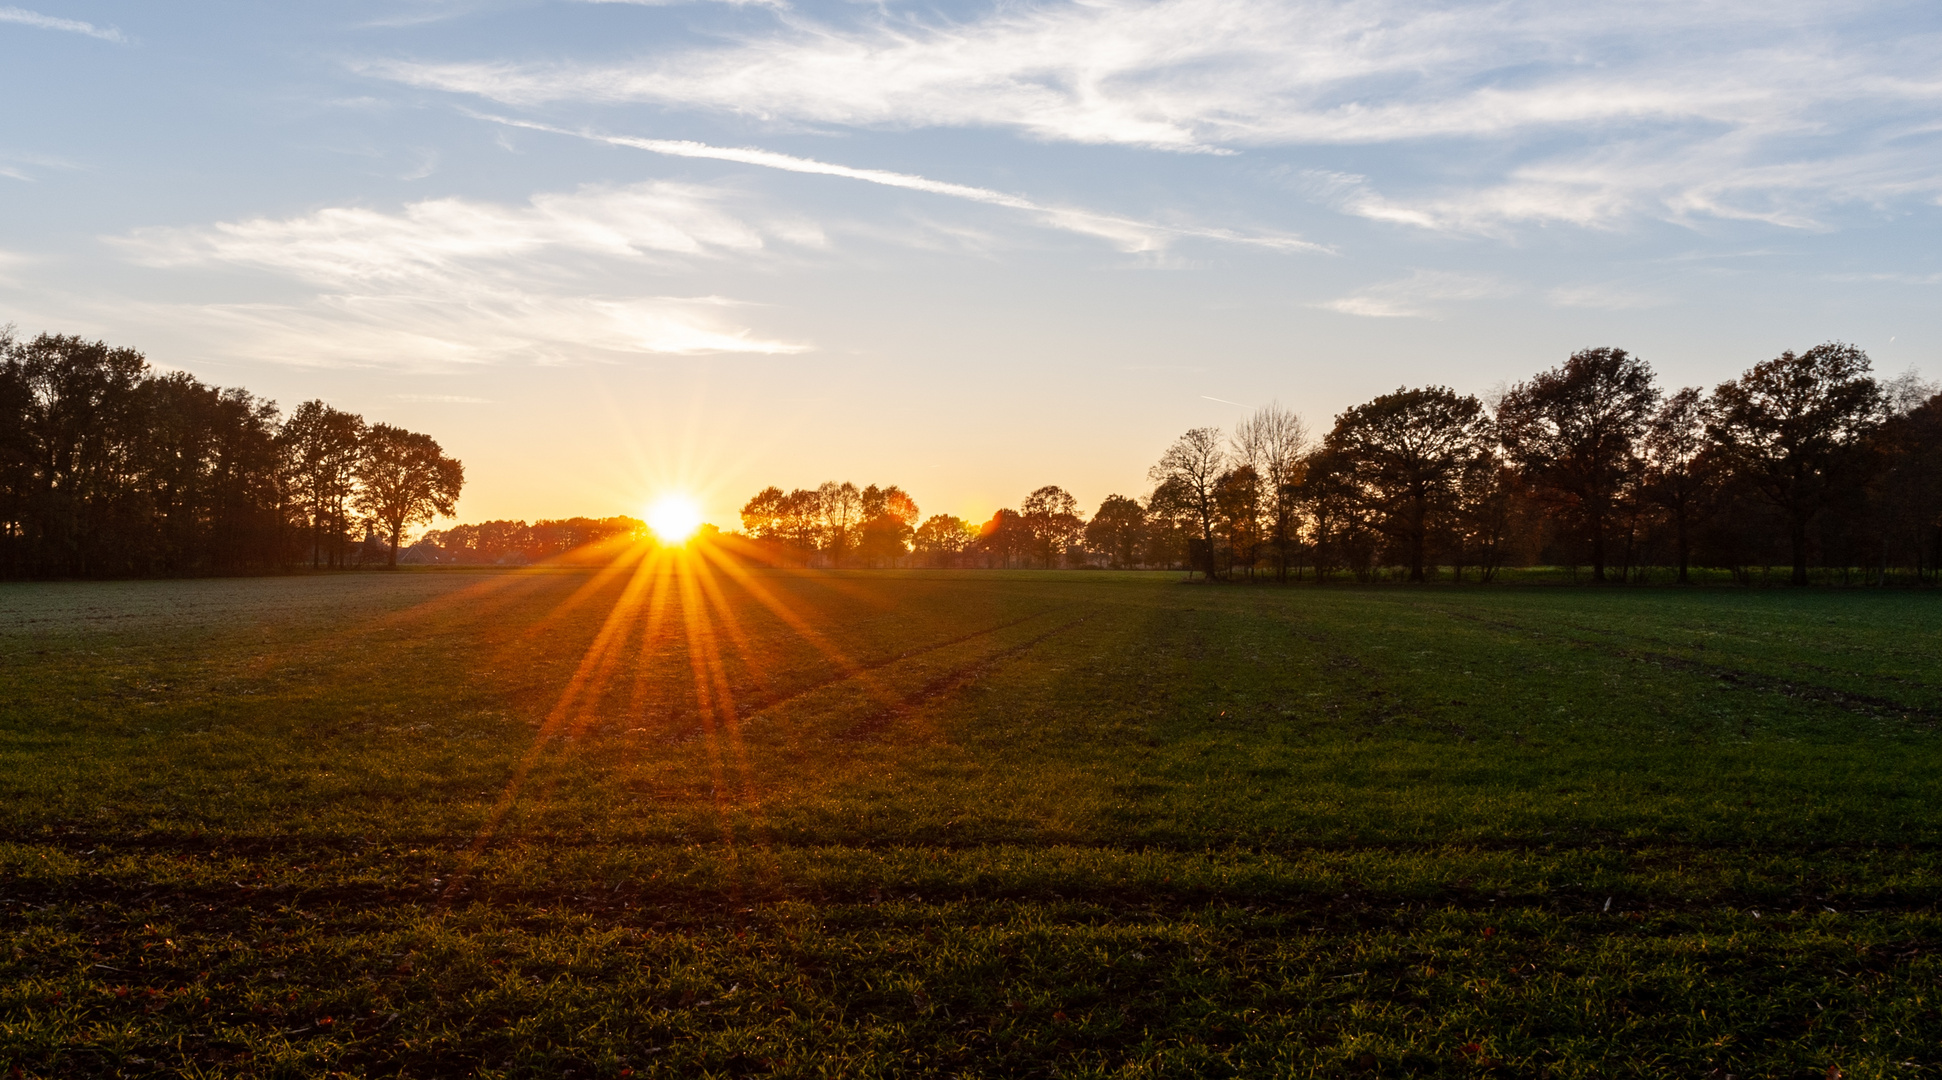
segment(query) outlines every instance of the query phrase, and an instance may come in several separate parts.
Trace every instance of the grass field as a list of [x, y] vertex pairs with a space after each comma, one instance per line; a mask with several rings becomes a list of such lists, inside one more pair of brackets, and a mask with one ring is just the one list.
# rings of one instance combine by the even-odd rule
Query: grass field
[[1155, 573], [752, 573], [663, 560], [604, 572], [405, 573], [226, 581], [0, 585], [0, 1067], [20, 1075], [359, 1076], [1441, 1076], [1906, 1077], [1942, 1075], [1942, 738], [1942, 596], [1913, 592], [1432, 587], [1205, 587]]

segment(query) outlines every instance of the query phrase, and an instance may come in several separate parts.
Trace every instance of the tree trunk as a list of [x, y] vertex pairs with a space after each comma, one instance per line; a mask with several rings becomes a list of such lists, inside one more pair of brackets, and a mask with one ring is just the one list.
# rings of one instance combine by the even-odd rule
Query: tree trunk
[[399, 543], [401, 537], [402, 521], [392, 523], [388, 555], [388, 568], [393, 569], [397, 568], [397, 562]]
[[1675, 512], [1675, 540], [1677, 551], [1677, 582], [1682, 585], [1689, 584], [1688, 572], [1689, 558], [1689, 544], [1687, 522], [1683, 506]]
[[1606, 579], [1605, 527], [1602, 515], [1590, 515], [1592, 556], [1594, 583], [1604, 583]]
[[1809, 583], [1807, 564], [1807, 522], [1804, 515], [1795, 515], [1791, 524], [1790, 535], [1792, 551], [1792, 571], [1791, 584], [1795, 586], [1805, 586]]

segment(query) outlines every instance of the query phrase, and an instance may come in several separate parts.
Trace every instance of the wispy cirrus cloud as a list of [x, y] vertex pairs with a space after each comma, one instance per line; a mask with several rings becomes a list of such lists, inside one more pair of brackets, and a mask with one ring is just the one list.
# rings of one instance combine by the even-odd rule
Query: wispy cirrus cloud
[[789, 128], [1002, 128], [1041, 140], [1193, 152], [1438, 143], [1454, 166], [1379, 177], [1336, 205], [1349, 214], [1439, 231], [1486, 232], [1521, 224], [1557, 222], [1606, 227], [1640, 218], [1756, 220], [1784, 227], [1816, 227], [1828, 206], [1942, 196], [1935, 117], [1942, 91], [1942, 21], [1894, 0], [1831, 6], [1800, 0], [1652, 0], [1620, 5], [1581, 0], [1430, 4], [1398, 0], [1088, 0], [994, 7], [978, 18], [949, 22], [884, 10], [853, 23], [816, 22], [793, 14], [728, 46], [649, 54], [631, 62], [370, 60], [361, 69], [382, 78], [529, 107], [632, 103], [730, 113]]
[[14, 285], [18, 283], [17, 271], [35, 261], [27, 255], [0, 249], [0, 284]]
[[619, 283], [665, 281], [692, 261], [758, 255], [775, 243], [813, 247], [823, 242], [817, 229], [792, 222], [754, 223], [728, 211], [714, 193], [685, 185], [650, 183], [536, 195], [524, 207], [459, 199], [424, 200], [390, 213], [362, 208], [328, 208], [291, 218], [261, 218], [187, 229], [143, 229], [109, 240], [135, 263], [164, 268], [243, 268], [315, 285], [321, 291], [297, 303], [228, 303], [184, 307], [178, 312], [255, 355], [293, 362], [433, 366], [517, 359], [548, 361], [631, 354], [796, 353], [808, 345], [766, 338], [725, 320], [722, 298], [659, 295], [657, 290], [622, 291]]
[[[354, 207], [332, 207], [294, 218], [260, 218], [190, 229], [144, 228], [112, 241], [139, 262], [160, 267], [208, 264], [250, 265], [325, 284], [439, 282], [492, 269], [528, 271], [534, 260], [570, 253], [632, 260], [756, 251], [765, 246], [765, 229], [727, 211], [713, 192], [688, 185], [652, 182], [623, 187], [589, 186], [570, 193], [541, 193], [522, 206], [453, 198], [416, 201], [393, 213]], [[820, 235], [795, 231], [791, 240], [816, 242]]]
[[1515, 287], [1493, 276], [1442, 271], [1418, 270], [1403, 279], [1371, 285], [1345, 296], [1315, 306], [1345, 314], [1375, 318], [1437, 318], [1442, 314], [1446, 303], [1505, 298], [1516, 294]]
[[1556, 286], [1546, 291], [1545, 298], [1553, 307], [1615, 311], [1644, 309], [1663, 306], [1673, 301], [1661, 293], [1622, 284], [1603, 283]]
[[733, 6], [758, 6], [785, 9], [791, 6], [784, 0], [578, 0], [578, 2], [596, 4], [615, 4], [648, 7], [677, 6], [684, 3], [699, 2], [721, 3]]
[[1843, 282], [1887, 283], [1918, 286], [1942, 285], [1942, 273], [1917, 274], [1876, 272], [1858, 274], [1854, 273], [1825, 275], [1824, 280]]
[[112, 27], [101, 27], [85, 21], [52, 16], [12, 6], [0, 6], [0, 23], [10, 23], [44, 29], [76, 33], [115, 43], [126, 44], [129, 40], [119, 29]]

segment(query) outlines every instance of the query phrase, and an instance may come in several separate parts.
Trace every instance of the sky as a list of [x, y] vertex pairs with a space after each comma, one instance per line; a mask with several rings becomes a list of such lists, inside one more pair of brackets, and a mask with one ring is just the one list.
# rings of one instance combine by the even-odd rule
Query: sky
[[1486, 395], [1591, 346], [1621, 346], [1652, 362], [1666, 387], [1714, 384], [1781, 352], [1835, 339], [1862, 345], [1881, 374], [1942, 371], [1942, 6], [1923, 2], [1101, 0], [1005, 3], [427, 0], [325, 4], [38, 0], [0, 12], [0, 323], [140, 347], [153, 363], [294, 405], [311, 398], [433, 435], [468, 468], [460, 521], [636, 513], [666, 490], [690, 491], [722, 526], [763, 485], [901, 484], [926, 512], [981, 518], [1045, 483], [1067, 487], [1089, 508], [1108, 494], [1144, 494], [1147, 468], [1182, 430], [1232, 423], [1271, 400], [1297, 411], [1318, 436], [1339, 410], [1398, 387], [1436, 383]]

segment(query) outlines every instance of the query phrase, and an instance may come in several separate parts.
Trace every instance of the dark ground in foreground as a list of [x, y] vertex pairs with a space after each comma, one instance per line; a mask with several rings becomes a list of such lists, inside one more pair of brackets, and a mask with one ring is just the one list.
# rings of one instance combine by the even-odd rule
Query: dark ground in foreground
[[1934, 1076], [1942, 1073], [1942, 858], [1942, 595], [1870, 591], [1185, 586], [1169, 575], [746, 572], [692, 560], [591, 573], [393, 574], [202, 582], [0, 585], [0, 1066], [28, 1075], [481, 1076]]

